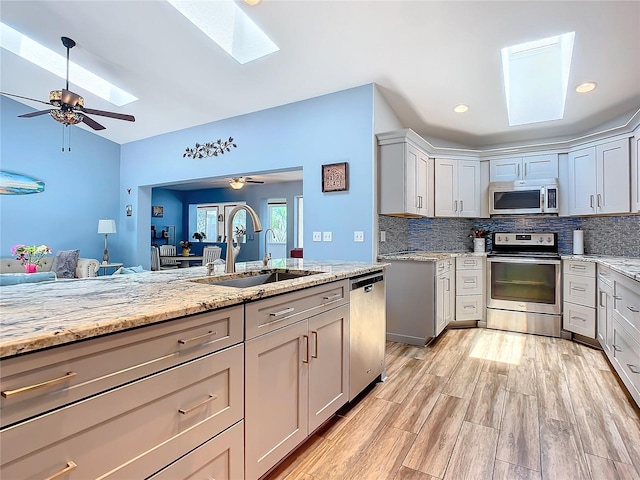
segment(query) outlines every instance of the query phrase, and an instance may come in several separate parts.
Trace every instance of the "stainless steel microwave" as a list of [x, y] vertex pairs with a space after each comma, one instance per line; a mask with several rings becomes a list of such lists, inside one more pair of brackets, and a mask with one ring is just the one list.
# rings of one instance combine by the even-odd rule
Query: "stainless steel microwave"
[[556, 177], [552, 179], [528, 181], [524, 180], [508, 182], [493, 182], [489, 184], [489, 188], [490, 202], [489, 206], [490, 214], [527, 214], [558, 213], [558, 181]]

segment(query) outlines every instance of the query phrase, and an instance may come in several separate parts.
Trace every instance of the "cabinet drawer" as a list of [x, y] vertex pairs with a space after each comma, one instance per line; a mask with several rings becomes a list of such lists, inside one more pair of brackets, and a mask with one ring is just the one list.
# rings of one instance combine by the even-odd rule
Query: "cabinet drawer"
[[253, 338], [293, 323], [304, 318], [321, 313], [324, 309], [333, 308], [349, 301], [349, 280], [342, 280], [260, 300], [245, 305], [246, 331], [246, 340]]
[[243, 344], [200, 358], [101, 394], [1, 430], [0, 476], [9, 479], [26, 479], [46, 478], [57, 473], [71, 460], [78, 467], [64, 478], [68, 480], [82, 480], [90, 478], [146, 478], [242, 418], [244, 397]]
[[484, 291], [483, 276], [483, 272], [480, 270], [461, 270], [456, 272], [456, 295], [482, 295]]
[[564, 303], [563, 322], [563, 329], [594, 339], [596, 338], [596, 309], [566, 302]]
[[635, 340], [640, 343], [640, 282], [635, 281], [619, 274], [614, 274], [613, 313], [621, 323], [622, 325]]
[[[27, 355], [5, 359], [0, 362], [0, 420], [3, 427], [41, 413], [70, 403], [178, 364], [241, 342], [243, 333], [243, 306], [237, 306], [221, 310], [209, 312], [115, 334]], [[40, 384], [45, 386], [16, 393], [13, 391]]]
[[596, 282], [595, 277], [580, 276], [573, 274], [563, 274], [563, 286], [564, 300], [568, 302], [593, 308], [595, 307], [596, 287]]
[[456, 320], [460, 321], [465, 320], [481, 320], [483, 317], [484, 304], [483, 295], [456, 296]]
[[598, 282], [601, 282], [611, 287], [613, 286], [613, 272], [609, 268], [602, 265], [597, 265], [597, 276]]
[[219, 480], [235, 480], [244, 478], [243, 452], [244, 448], [244, 422], [241, 421], [188, 454], [151, 477], [147, 480], [199, 480], [205, 478]]
[[616, 319], [614, 321], [612, 349], [613, 360], [612, 362], [623, 382], [627, 387], [638, 404], [640, 405], [640, 344], [633, 339], [629, 335]]
[[456, 260], [456, 270], [479, 270], [483, 269], [484, 261], [484, 257], [468, 257], [458, 257]]
[[585, 276], [595, 277], [596, 269], [596, 264], [592, 262], [587, 261], [569, 260], [563, 260], [563, 272], [566, 273]]

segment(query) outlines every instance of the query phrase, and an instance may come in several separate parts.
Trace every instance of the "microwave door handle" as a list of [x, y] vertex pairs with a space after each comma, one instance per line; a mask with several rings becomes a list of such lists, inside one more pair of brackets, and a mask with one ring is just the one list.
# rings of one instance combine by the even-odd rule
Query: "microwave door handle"
[[545, 212], [545, 187], [541, 187], [540, 194], [540, 204], [541, 212]]

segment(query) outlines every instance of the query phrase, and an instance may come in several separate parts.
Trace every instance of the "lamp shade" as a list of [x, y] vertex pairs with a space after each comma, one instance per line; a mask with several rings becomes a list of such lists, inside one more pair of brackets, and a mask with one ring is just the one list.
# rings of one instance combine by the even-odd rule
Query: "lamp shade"
[[99, 221], [98, 228], [98, 232], [96, 233], [103, 234], [112, 234], [116, 233], [116, 225], [115, 220], [111, 219], [102, 219], [100, 220]]

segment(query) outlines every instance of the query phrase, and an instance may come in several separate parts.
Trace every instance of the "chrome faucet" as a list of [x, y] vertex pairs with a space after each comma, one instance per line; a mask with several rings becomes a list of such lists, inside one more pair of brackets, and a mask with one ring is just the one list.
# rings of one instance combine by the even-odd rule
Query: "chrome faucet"
[[269, 264], [268, 263], [271, 258], [271, 254], [267, 252], [267, 245], [268, 233], [271, 232], [275, 239], [275, 233], [272, 228], [268, 228], [265, 232], [264, 247], [264, 253], [263, 264], [265, 267]]
[[255, 233], [262, 231], [262, 226], [259, 218], [256, 212], [252, 208], [247, 205], [238, 205], [232, 209], [228, 216], [227, 229], [226, 269], [225, 268], [226, 273], [231, 273], [235, 272], [235, 261], [233, 249], [233, 236], [232, 231], [234, 218], [236, 213], [241, 210], [248, 212], [251, 217]]

